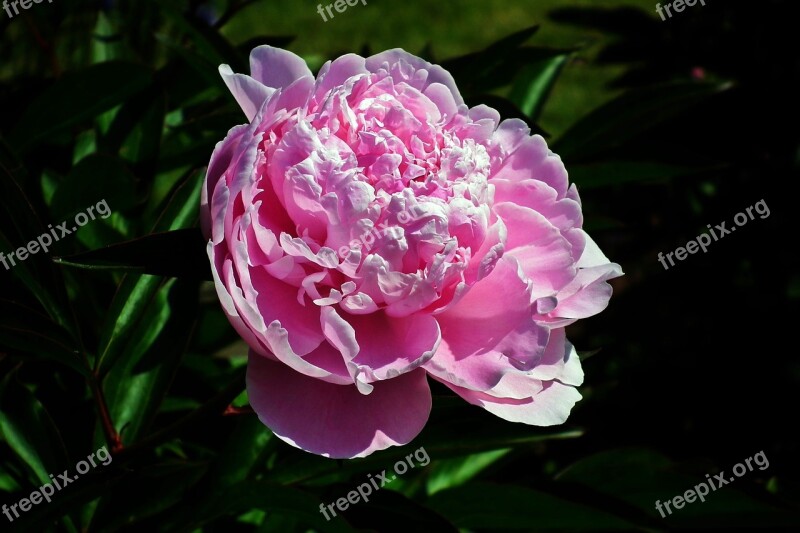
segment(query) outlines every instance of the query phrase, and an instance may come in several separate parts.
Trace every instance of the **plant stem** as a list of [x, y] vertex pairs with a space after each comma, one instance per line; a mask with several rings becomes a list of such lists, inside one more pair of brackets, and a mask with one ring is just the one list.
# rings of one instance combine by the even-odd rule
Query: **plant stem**
[[94, 373], [89, 377], [89, 384], [97, 406], [106, 440], [111, 448], [111, 453], [115, 454], [123, 450], [124, 447], [119, 434], [116, 430], [110, 415], [99, 378], [98, 374]]

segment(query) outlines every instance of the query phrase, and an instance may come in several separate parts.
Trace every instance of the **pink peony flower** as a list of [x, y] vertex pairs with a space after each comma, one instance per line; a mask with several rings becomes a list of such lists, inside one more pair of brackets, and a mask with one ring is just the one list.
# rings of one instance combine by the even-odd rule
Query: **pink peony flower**
[[236, 74], [225, 64], [219, 71], [251, 123], [232, 128], [211, 157], [203, 195], [203, 226], [219, 298], [231, 322], [250, 347], [247, 381], [250, 402], [263, 423], [286, 442], [315, 454], [339, 458], [361, 457], [385, 448], [410, 442], [424, 427], [432, 405], [427, 376], [445, 384], [464, 399], [510, 421], [543, 426], [563, 423], [578, 398], [583, 375], [575, 350], [565, 339], [564, 326], [605, 309], [612, 291], [606, 280], [622, 275], [583, 230], [580, 200], [559, 157], [519, 119], [501, 121], [498, 112], [486, 106], [466, 107], [450, 73], [396, 48], [368, 58], [348, 54], [324, 65], [315, 80], [301, 57], [264, 45], [252, 50], [250, 75]]

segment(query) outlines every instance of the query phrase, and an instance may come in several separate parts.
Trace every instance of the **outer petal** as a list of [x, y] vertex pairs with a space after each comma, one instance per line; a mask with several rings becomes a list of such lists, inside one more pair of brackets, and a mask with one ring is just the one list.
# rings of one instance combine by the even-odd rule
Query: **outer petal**
[[250, 65], [252, 78], [270, 88], [286, 88], [300, 78], [313, 76], [311, 72], [303, 59], [295, 54], [286, 50], [264, 45], [252, 49], [250, 56]]
[[553, 317], [575, 319], [585, 318], [596, 315], [605, 309], [609, 302], [613, 289], [607, 281], [624, 275], [620, 266], [615, 263], [611, 263], [607, 265], [580, 269], [573, 281], [565, 288], [565, 292], [572, 291], [576, 286], [578, 290], [568, 297], [558, 296], [559, 304], [549, 315]]
[[608, 281], [623, 275], [620, 265], [610, 262], [597, 245], [584, 231], [578, 230], [584, 234], [586, 245], [585, 250], [577, 263], [578, 271], [574, 279], [557, 293], [558, 306], [547, 315], [551, 318], [579, 319], [592, 316], [604, 310], [607, 306], [613, 291]]
[[[509, 421], [539, 426], [549, 426], [562, 424], [567, 419], [574, 404], [582, 398], [575, 388], [556, 381], [542, 383], [541, 390], [531, 397], [526, 399], [504, 398], [497, 398], [489, 394], [461, 388], [444, 382], [451, 389], [471, 404], [480, 406], [495, 415]], [[536, 387], [540, 382], [533, 380], [531, 386]]]
[[557, 380], [568, 385], [578, 386], [582, 384], [584, 377], [579, 357], [573, 345], [566, 340], [564, 328], [553, 330], [546, 349], [539, 363], [529, 374], [533, 378], [544, 381]]
[[505, 120], [498, 129], [495, 138], [500, 145], [505, 145], [513, 150], [496, 170], [492, 177], [510, 180], [516, 182], [532, 178], [544, 182], [555, 190], [558, 194], [558, 198], [565, 197], [569, 187], [567, 171], [558, 155], [550, 151], [544, 138], [539, 135], [527, 136], [525, 132], [518, 144], [514, 144], [519, 138], [521, 131], [515, 128], [516, 121], [507, 125]]
[[602, 252], [599, 247], [589, 235], [584, 232], [584, 236], [586, 244], [584, 251], [577, 263], [577, 268], [583, 268], [607, 265], [611, 264], [610, 260]]
[[410, 65], [417, 70], [425, 70], [428, 72], [427, 83], [416, 88], [422, 91], [429, 85], [433, 83], [440, 83], [449, 89], [456, 104], [461, 105], [464, 101], [451, 74], [440, 66], [431, 64], [418, 57], [411, 54], [400, 48], [396, 48], [379, 53], [366, 59], [365, 67], [371, 72], [376, 72], [386, 63], [392, 66], [400, 62], [404, 62]]
[[[486, 390], [496, 386], [504, 374], [514, 369], [508, 358], [497, 350], [498, 346], [505, 348], [510, 336], [517, 337], [519, 328], [527, 324], [532, 313], [530, 298], [530, 284], [524, 281], [514, 259], [503, 257], [489, 276], [472, 287], [457, 304], [437, 317], [441, 327], [443, 341], [433, 358], [424, 365], [427, 370], [439, 378], [476, 390]], [[546, 339], [547, 330], [540, 331], [542, 338]], [[536, 337], [540, 332], [531, 331], [530, 337]], [[531, 350], [536, 350], [536, 346], [530, 346]]]
[[355, 54], [347, 54], [332, 61], [326, 62], [321, 68], [317, 77], [315, 92], [320, 96], [324, 95], [333, 88], [343, 85], [348, 79], [354, 76], [367, 73], [365, 66], [365, 59]]
[[393, 379], [399, 375], [410, 371], [425, 363], [434, 355], [441, 341], [441, 334], [439, 325], [434, 317], [426, 314], [418, 314], [405, 317], [389, 317], [382, 313], [375, 313], [368, 315], [347, 315], [347, 321], [353, 326], [360, 349], [354, 362], [369, 368], [374, 380]]
[[531, 315], [530, 283], [525, 281], [517, 261], [504, 255], [490, 275], [473, 286], [465, 296], [454, 306], [436, 317], [442, 328], [442, 337], [452, 346], [457, 346], [463, 349], [463, 353], [475, 353], [492, 347]]
[[219, 71], [226, 85], [246, 115], [248, 121], [252, 121], [261, 106], [276, 90], [266, 86], [247, 75], [234, 73], [229, 65], [224, 64], [219, 66]]
[[390, 446], [406, 444], [419, 434], [429, 417], [431, 406], [431, 396], [424, 371], [419, 369], [387, 381], [377, 382], [371, 394], [364, 396], [353, 386], [335, 385], [305, 376], [259, 355], [251, 353], [248, 361], [247, 388], [250, 402], [262, 422], [284, 441], [309, 452], [333, 458], [348, 458], [363, 457]]
[[495, 211], [504, 221], [508, 229], [508, 239], [506, 245], [506, 255], [515, 257], [519, 262], [523, 271], [533, 282], [533, 296], [536, 298], [552, 296], [574, 278], [576, 273], [571, 244], [562, 236], [561, 232], [539, 213], [529, 208], [506, 202], [495, 206]]
[[570, 198], [557, 199], [557, 191], [545, 183], [535, 179], [529, 179], [516, 182], [499, 178], [493, 178], [492, 183], [495, 187], [495, 204], [506, 202], [514, 203], [520, 206], [531, 208], [546, 217], [551, 224], [563, 231], [582, 227], [583, 219], [580, 203]]
[[[563, 329], [553, 331], [544, 353], [536, 367], [528, 371], [498, 364], [498, 354], [487, 354], [476, 360], [483, 364], [485, 370], [489, 364], [497, 365], [503, 372], [498, 381], [488, 389], [476, 390], [472, 387], [459, 386], [449, 377], [436, 372], [431, 372], [432, 377], [443, 383], [470, 403], [483, 407], [490, 412], [507, 420], [542, 426], [559, 424], [565, 421], [573, 405], [581, 397], [574, 387], [583, 383], [583, 374], [577, 353], [572, 345], [566, 341]], [[468, 366], [474, 371], [478, 368], [473, 364]]]
[[238, 155], [237, 150], [241, 140], [247, 129], [247, 125], [239, 125], [230, 130], [225, 138], [217, 144], [211, 157], [205, 179], [204, 186], [201, 192], [201, 202], [200, 215], [203, 234], [206, 239], [211, 239], [213, 217], [210, 205], [215, 187], [233, 161], [234, 157]]

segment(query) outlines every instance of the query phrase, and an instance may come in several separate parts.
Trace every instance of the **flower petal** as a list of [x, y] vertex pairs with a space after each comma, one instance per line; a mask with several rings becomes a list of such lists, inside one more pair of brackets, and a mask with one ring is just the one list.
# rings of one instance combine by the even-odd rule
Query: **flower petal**
[[250, 65], [252, 78], [270, 88], [286, 88], [300, 78], [313, 76], [306, 63], [302, 58], [291, 52], [266, 45], [262, 45], [253, 49], [250, 55]]
[[[413, 85], [422, 92], [429, 85], [433, 83], [440, 83], [449, 89], [457, 105], [464, 105], [464, 101], [451, 74], [440, 66], [431, 64], [418, 57], [411, 54], [400, 48], [396, 48], [379, 53], [366, 59], [365, 66], [371, 72], [375, 72], [387, 65], [391, 68], [396, 66], [401, 63], [406, 63], [416, 70], [424, 70], [428, 72], [426, 82], [420, 86], [418, 85]], [[405, 80], [395, 78], [396, 83]]]
[[362, 457], [391, 446], [407, 444], [422, 430], [430, 414], [432, 400], [425, 372], [421, 369], [401, 375], [393, 379], [375, 383], [373, 391], [365, 397], [353, 386], [337, 385], [307, 377], [257, 354], [251, 353], [248, 361], [247, 386], [249, 399], [260, 420], [285, 442], [309, 452], [333, 458], [349, 458]]
[[[574, 405], [581, 399], [581, 395], [575, 388], [556, 381], [550, 381], [541, 385], [541, 389], [530, 397], [524, 399], [493, 397], [490, 392], [479, 392], [461, 388], [445, 382], [446, 385], [469, 403], [482, 407], [491, 413], [505, 420], [539, 426], [550, 426], [562, 424], [566, 421]], [[538, 382], [531, 377], [531, 386], [533, 390], [538, 389]]]
[[242, 74], [234, 73], [229, 65], [224, 64], [219, 66], [219, 71], [226, 85], [244, 112], [249, 122], [253, 120], [261, 106], [276, 90], [266, 86], [249, 76]]

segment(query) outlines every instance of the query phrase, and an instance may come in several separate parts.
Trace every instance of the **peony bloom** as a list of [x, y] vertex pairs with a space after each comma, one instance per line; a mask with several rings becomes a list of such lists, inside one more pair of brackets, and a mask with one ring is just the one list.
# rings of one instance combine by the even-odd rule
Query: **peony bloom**
[[440, 381], [469, 402], [507, 420], [542, 426], [563, 423], [578, 398], [583, 375], [577, 355], [565, 338], [564, 326], [605, 309], [612, 291], [606, 280], [622, 275], [583, 230], [580, 200], [559, 157], [519, 119], [501, 121], [498, 112], [486, 106], [467, 108], [449, 72], [396, 48], [365, 59], [352, 53], [325, 64], [315, 79], [301, 57], [264, 45], [252, 50], [250, 75], [236, 74], [225, 64], [219, 70], [250, 123], [233, 128], [212, 154], [203, 194], [203, 226], [218, 295], [231, 322], [250, 347], [247, 381], [250, 402], [263, 423], [286, 442], [315, 454], [338, 458], [360, 457], [385, 448], [410, 442], [422, 429], [432, 408], [428, 377]]

